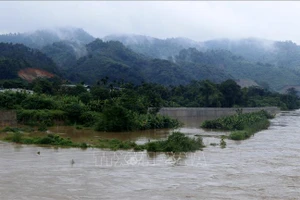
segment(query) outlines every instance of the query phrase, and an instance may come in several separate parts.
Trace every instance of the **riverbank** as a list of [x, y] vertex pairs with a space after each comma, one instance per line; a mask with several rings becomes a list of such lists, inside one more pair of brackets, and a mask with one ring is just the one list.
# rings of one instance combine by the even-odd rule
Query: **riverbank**
[[189, 152], [193, 151], [200, 150], [204, 147], [202, 140], [202, 138], [191, 138], [179, 132], [174, 132], [170, 135], [164, 140], [149, 141], [144, 144], [138, 144], [133, 141], [127, 140], [110, 139], [98, 138], [97, 139], [87, 138], [90, 140], [83, 140], [80, 142], [75, 142], [69, 137], [64, 137], [58, 134], [51, 134], [39, 131], [34, 131], [34, 129], [29, 127], [19, 128], [15, 128], [7, 127], [1, 130], [1, 135], [0, 139], [4, 141], [16, 143], [21, 144], [30, 144], [46, 146], [70, 147], [83, 148], [96, 148], [114, 150], [128, 150], [141, 151], [146, 150], [150, 152]]

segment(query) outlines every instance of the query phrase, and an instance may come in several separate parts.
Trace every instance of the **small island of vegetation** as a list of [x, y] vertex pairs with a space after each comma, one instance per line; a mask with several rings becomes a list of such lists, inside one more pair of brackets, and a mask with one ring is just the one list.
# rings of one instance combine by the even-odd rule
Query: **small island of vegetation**
[[255, 134], [257, 132], [261, 130], [266, 129], [269, 127], [270, 123], [268, 119], [270, 119], [274, 117], [264, 110], [260, 111], [251, 113], [244, 113], [238, 112], [237, 114], [230, 116], [222, 117], [215, 120], [207, 120], [203, 122], [201, 126], [202, 128], [206, 128], [220, 130], [233, 131], [229, 134], [228, 138], [234, 140], [243, 140], [248, 138]]

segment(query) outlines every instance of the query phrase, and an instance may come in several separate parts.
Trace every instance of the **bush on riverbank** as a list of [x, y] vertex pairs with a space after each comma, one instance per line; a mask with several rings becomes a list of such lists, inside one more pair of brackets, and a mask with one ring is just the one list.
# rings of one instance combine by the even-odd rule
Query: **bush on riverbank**
[[144, 145], [145, 149], [150, 152], [193, 152], [197, 150], [201, 150], [204, 146], [203, 142], [201, 137], [198, 137], [197, 139], [186, 136], [182, 133], [178, 132], [173, 132], [168, 138], [167, 140], [150, 142]]
[[136, 148], [134, 147], [138, 146], [135, 142], [129, 141], [123, 141], [115, 139], [99, 139], [97, 145], [95, 145], [95, 147], [100, 148], [115, 150], [122, 149], [126, 150]]
[[255, 133], [261, 130], [269, 128], [270, 122], [267, 120], [272, 118], [274, 117], [267, 112], [263, 110], [258, 112], [248, 113], [243, 114], [241, 113], [230, 116], [224, 117], [214, 120], [207, 120], [203, 122], [201, 126], [202, 128], [206, 128], [222, 130], [226, 130], [233, 131], [228, 137], [229, 139], [236, 140], [243, 140], [248, 138], [254, 134]]
[[43, 125], [50, 126], [54, 125], [54, 121], [62, 121], [66, 120], [66, 114], [64, 111], [58, 110], [46, 110], [48, 109], [42, 110], [28, 110], [22, 109], [17, 111], [17, 118], [18, 122], [24, 123], [24, 124], [33, 126], [38, 125]]

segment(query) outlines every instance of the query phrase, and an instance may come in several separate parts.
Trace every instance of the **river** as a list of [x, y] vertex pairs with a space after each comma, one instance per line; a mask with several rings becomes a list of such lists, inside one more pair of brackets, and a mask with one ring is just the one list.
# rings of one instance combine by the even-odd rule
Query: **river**
[[213, 137], [204, 137], [204, 141], [207, 146], [204, 150], [193, 153], [176, 155], [170, 154], [148, 154], [144, 152], [137, 153], [129, 151], [107, 151], [96, 149], [83, 150], [74, 148], [50, 148], [12, 144], [0, 142], [0, 199], [7, 200], [67, 200], [86, 199], [94, 200], [103, 199], [112, 200], [120, 199], [127, 200], [153, 199], [157, 200], [168, 199], [172, 200], [191, 199], [281, 199], [299, 199], [300, 193], [300, 110], [279, 113], [276, 118], [271, 120], [271, 125], [268, 130], [261, 131], [249, 139], [241, 142], [227, 141], [227, 147], [222, 149], [218, 146], [210, 146], [210, 142], [219, 142], [218, 136], [224, 133], [201, 130], [196, 127], [185, 127], [180, 130], [188, 134], [201, 134]]

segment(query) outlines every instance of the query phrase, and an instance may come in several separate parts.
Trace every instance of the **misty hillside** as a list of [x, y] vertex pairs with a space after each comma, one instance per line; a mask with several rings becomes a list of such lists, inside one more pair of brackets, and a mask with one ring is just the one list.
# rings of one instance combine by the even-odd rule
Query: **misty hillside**
[[[159, 39], [147, 36], [137, 35], [112, 35], [105, 37], [103, 41], [99, 39], [94, 40], [92, 36], [81, 29], [69, 28], [59, 28], [61, 29], [37, 31], [32, 33], [18, 34], [0, 35], [0, 40], [5, 39], [13, 43], [19, 42], [32, 47], [38, 48], [51, 59], [56, 63], [47, 69], [57, 74], [59, 73], [63, 74], [72, 81], [84, 81], [88, 83], [94, 83], [104, 77], [109, 77], [113, 80], [123, 80], [135, 83], [139, 83], [143, 81], [159, 83], [166, 85], [185, 84], [192, 80], [202, 80], [207, 79], [218, 82], [231, 78], [242, 81], [246, 79], [250, 83], [268, 86], [276, 91], [286, 86], [293, 85], [299, 85], [300, 81], [300, 48], [297, 44], [290, 42], [280, 42], [253, 38], [236, 40], [230, 40], [226, 39], [218, 40], [212, 40], [204, 42], [198, 42], [184, 38], [179, 38]], [[35, 62], [29, 64], [35, 66], [41, 62], [38, 60]], [[25, 63], [19, 63], [17, 68], [22, 68]], [[42, 68], [45, 66], [43, 62]], [[11, 62], [7, 65], [12, 65]]]
[[192, 40], [185, 38], [176, 38], [160, 39], [152, 37], [140, 35], [110, 35], [103, 38], [104, 41], [118, 41], [122, 42], [125, 46], [131, 49], [136, 52], [150, 57], [162, 59], [170, 59], [176, 55], [183, 49], [193, 47], [201, 49], [201, 44]]
[[27, 46], [32, 48], [36, 48], [40, 49], [45, 46], [57, 42], [64, 40], [71, 41], [73, 42], [86, 44], [94, 40], [94, 37], [89, 34], [82, 29], [76, 28], [55, 28], [57, 29], [42, 30], [38, 30], [33, 32], [25, 33], [13, 33], [0, 35], [0, 42], [17, 44], [15, 43], [18, 43], [23, 44]]
[[225, 50], [210, 50], [203, 52], [197, 50], [193, 48], [182, 50], [176, 58], [176, 63], [183, 65], [186, 63], [191, 63], [214, 66], [228, 74], [232, 75], [236, 79], [249, 79], [254, 81], [259, 84], [264, 85], [268, 84], [271, 89], [277, 90], [286, 85], [296, 85], [300, 83], [300, 74], [292, 70], [275, 66], [270, 64], [266, 64], [254, 62], [249, 61], [240, 56], [235, 55], [229, 51]]
[[114, 40], [119, 41], [129, 48], [138, 53], [155, 58], [172, 60], [182, 49], [195, 48], [202, 51], [211, 50], [227, 50], [238, 56], [241, 56], [250, 61], [255, 62], [260, 62], [266, 64], [268, 63], [280, 67], [300, 70], [300, 46], [290, 41], [274, 41], [263, 39], [251, 38], [235, 40], [223, 39], [219, 39], [200, 42], [184, 38], [175, 38], [161, 39], [139, 35], [111, 35], [104, 38], [105, 41]]
[[216, 49], [214, 50], [221, 49], [228, 50], [237, 55], [239, 55], [251, 61], [264, 63], [268, 63], [280, 67], [300, 70], [300, 48], [297, 44], [290, 41], [273, 41], [260, 39], [250, 38], [251, 39], [230, 40], [226, 39], [220, 40], [213, 40], [207, 41], [202, 44], [205, 49]]
[[186, 84], [193, 80], [200, 80], [207, 79], [218, 82], [231, 78], [222, 72], [222, 70], [214, 70], [201, 65], [181, 66], [167, 60], [155, 59], [149, 58], [136, 53], [125, 47], [122, 43], [114, 41], [104, 42], [99, 38], [86, 46], [87, 51], [87, 55], [77, 60], [77, 64], [72, 68], [69, 77], [72, 81], [85, 81], [91, 83], [98, 81], [108, 75], [111, 81], [116, 80], [120, 80], [129, 81], [133, 83], [150, 82], [158, 83], [166, 85], [171, 85]]
[[87, 51], [86, 46], [85, 44], [69, 41], [58, 41], [60, 42], [55, 42], [52, 44], [47, 45], [42, 48], [41, 51], [47, 55], [49, 57], [57, 64], [60, 69], [66, 70], [71, 68], [76, 64], [76, 60], [86, 55], [87, 55]]
[[37, 50], [31, 49], [21, 44], [16, 44], [0, 43], [0, 79], [14, 79], [20, 77], [26, 79], [26, 75], [34, 76], [30, 78], [33, 78], [40, 75], [36, 73], [40, 73], [41, 77], [47, 77], [48, 75], [51, 77], [56, 74], [60, 74], [60, 73], [54, 62], [44, 54]]

